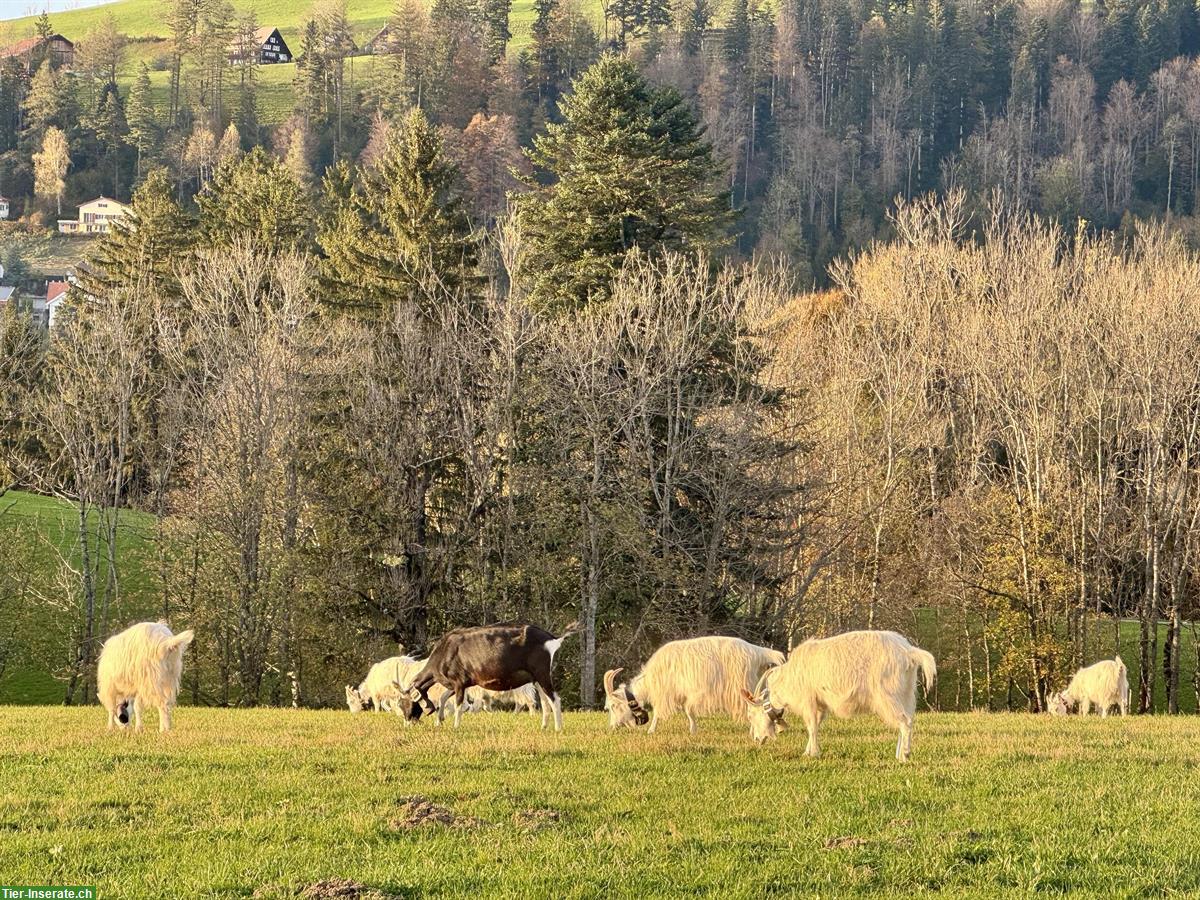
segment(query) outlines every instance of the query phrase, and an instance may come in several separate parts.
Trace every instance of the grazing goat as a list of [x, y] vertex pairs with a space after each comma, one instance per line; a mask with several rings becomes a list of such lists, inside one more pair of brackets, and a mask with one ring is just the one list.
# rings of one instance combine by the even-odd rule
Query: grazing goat
[[[516, 711], [526, 710], [531, 715], [535, 715], [539, 708], [537, 688], [532, 684], [527, 684], [522, 687], [509, 691], [498, 692], [481, 690], [480, 704], [483, 710], [491, 712], [502, 707], [510, 706]], [[467, 698], [471, 697], [470, 690]]]
[[420, 663], [409, 656], [395, 656], [373, 664], [366, 677], [357, 689], [347, 685], [346, 690], [347, 705], [352, 713], [360, 712], [371, 704], [377, 713], [386, 709], [400, 696], [395, 683], [406, 681], [414, 666], [419, 669]]
[[129, 705], [132, 701], [136, 732], [142, 730], [142, 710], [146, 705], [159, 709], [159, 731], [164, 732], [171, 730], [171, 718], [179, 690], [183, 653], [194, 637], [194, 632], [189, 629], [175, 636], [165, 623], [144, 622], [134, 625], [110, 638], [102, 647], [97, 667], [98, 698], [108, 713], [108, 728], [125, 727], [129, 721]]
[[574, 632], [574, 626], [558, 637], [534, 625], [508, 623], [452, 630], [439, 639], [422, 670], [409, 685], [409, 697], [400, 699], [401, 707], [406, 719], [415, 722], [424, 712], [431, 714], [436, 708], [429, 696], [430, 688], [439, 684], [452, 691], [455, 702], [455, 727], [466, 705], [468, 688], [476, 686], [492, 691], [510, 691], [531, 683], [537, 686], [542, 702], [542, 728], [546, 727], [548, 714], [553, 711], [556, 732], [562, 729], [561, 699], [554, 687], [551, 674], [553, 658], [565, 639]]
[[819, 756], [817, 730], [827, 712], [843, 718], [859, 713], [875, 713], [889, 726], [900, 730], [895, 757], [903, 762], [909, 760], [916, 701], [916, 677], [919, 669], [928, 692], [936, 677], [936, 661], [929, 652], [913, 647], [903, 635], [888, 631], [856, 631], [821, 640], [809, 640], [794, 649], [784, 665], [766, 672], [754, 694], [746, 693], [752, 738], [760, 744], [774, 736], [786, 711], [799, 716], [808, 730], [806, 755]]
[[1117, 706], [1122, 716], [1128, 714], [1130, 691], [1126, 666], [1118, 655], [1112, 660], [1104, 660], [1078, 670], [1072, 678], [1066, 690], [1049, 696], [1047, 700], [1048, 711], [1055, 715], [1064, 715], [1077, 705], [1081, 715], [1088, 715], [1093, 704], [1099, 708], [1101, 717], [1107, 717], [1110, 707]]
[[784, 662], [784, 653], [731, 637], [711, 636], [669, 642], [654, 652], [638, 674], [628, 683], [614, 684], [621, 668], [605, 672], [604, 684], [610, 727], [643, 725], [648, 719], [645, 706], [652, 708], [649, 733], [655, 732], [660, 717], [664, 720], [680, 709], [686, 714], [690, 733], [696, 733], [698, 716], [725, 713], [738, 720], [745, 715], [744, 693], [756, 685], [763, 671]]

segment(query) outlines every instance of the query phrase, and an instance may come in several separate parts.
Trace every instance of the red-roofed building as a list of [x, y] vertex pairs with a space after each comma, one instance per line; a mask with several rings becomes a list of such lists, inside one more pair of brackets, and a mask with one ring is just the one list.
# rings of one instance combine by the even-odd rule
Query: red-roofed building
[[31, 71], [47, 54], [47, 43], [49, 57], [53, 65], [68, 68], [73, 64], [74, 44], [59, 33], [44, 39], [37, 35], [0, 49], [0, 60], [15, 57], [22, 61], [26, 69]]
[[58, 314], [61, 310], [72, 283], [66, 281], [48, 281], [45, 297], [35, 297], [32, 302], [31, 309], [34, 320], [43, 327], [51, 329]]

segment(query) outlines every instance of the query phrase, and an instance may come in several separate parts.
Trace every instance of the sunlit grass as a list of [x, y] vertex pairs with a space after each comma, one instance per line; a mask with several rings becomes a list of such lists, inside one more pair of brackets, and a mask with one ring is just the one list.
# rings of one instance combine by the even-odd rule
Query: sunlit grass
[[[105, 898], [184, 896], [285, 896], [303, 884], [340, 876], [392, 895], [633, 897], [677, 895], [722, 897], [887, 895], [1022, 896], [1038, 891], [1117, 896], [1200, 891], [1200, 832], [1195, 828], [1200, 720], [1155, 718], [1064, 720], [1010, 714], [920, 714], [913, 763], [894, 762], [894, 736], [872, 719], [827, 723], [821, 760], [802, 758], [803, 736], [795, 731], [761, 751], [750, 745], [743, 728], [709, 719], [694, 739], [678, 719], [656, 735], [609, 732], [600, 714], [567, 714], [564, 734], [542, 733], [535, 718], [511, 714], [471, 715], [457, 732], [425, 724], [406, 730], [393, 716], [342, 712], [179, 710], [174, 734], [106, 734], [100, 709], [0, 708], [0, 872], [7, 883], [95, 883]], [[462, 828], [429, 825], [411, 831], [393, 827], [400, 800], [418, 794], [478, 822]]]

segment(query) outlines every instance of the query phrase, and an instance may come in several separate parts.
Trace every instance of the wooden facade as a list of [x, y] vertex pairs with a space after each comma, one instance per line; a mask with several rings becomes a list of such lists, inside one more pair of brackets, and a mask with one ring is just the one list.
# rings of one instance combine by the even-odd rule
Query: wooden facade
[[53, 66], [70, 69], [73, 64], [74, 58], [74, 43], [60, 34], [55, 34], [46, 39], [35, 36], [0, 49], [0, 59], [17, 58], [21, 60], [28, 72], [40, 65], [43, 59], [49, 58]]

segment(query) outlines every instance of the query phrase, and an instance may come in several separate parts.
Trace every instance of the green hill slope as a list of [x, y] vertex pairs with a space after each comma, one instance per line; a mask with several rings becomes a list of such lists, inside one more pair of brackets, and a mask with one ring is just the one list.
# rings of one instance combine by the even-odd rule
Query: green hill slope
[[[54, 14], [50, 19], [55, 30], [77, 43], [111, 14], [118, 28], [131, 38], [120, 80], [125, 89], [142, 61], [153, 69], [151, 77], [157, 104], [165, 107], [168, 87], [168, 74], [165, 68], [170, 52], [169, 29], [163, 14], [164, 0], [122, 0], [107, 5]], [[278, 28], [294, 54], [299, 51], [302, 33], [310, 14], [311, 4], [292, 0], [233, 0], [233, 6], [240, 11], [254, 10], [260, 23]], [[260, 121], [265, 125], [278, 124], [288, 117], [294, 105], [292, 86], [296, 67], [290, 63], [260, 67], [258, 107]], [[386, 23], [395, 5], [394, 0], [347, 0], [347, 10], [356, 43], [363, 44]], [[510, 54], [516, 54], [529, 45], [534, 12], [532, 0], [514, 0], [510, 17]], [[27, 17], [0, 24], [0, 46], [34, 35], [35, 18]], [[369, 78], [376, 61], [371, 55], [352, 58], [352, 78]], [[593, 25], [601, 31], [603, 22], [600, 0], [586, 0], [586, 7], [592, 11]]]

